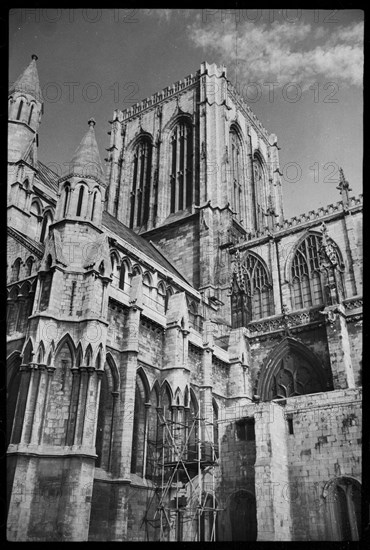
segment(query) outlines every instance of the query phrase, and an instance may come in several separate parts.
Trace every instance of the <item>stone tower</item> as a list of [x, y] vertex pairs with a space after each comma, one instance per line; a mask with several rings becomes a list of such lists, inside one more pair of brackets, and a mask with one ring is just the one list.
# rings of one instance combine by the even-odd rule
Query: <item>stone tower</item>
[[[20, 421], [14, 424], [10, 446], [13, 482], [21, 490], [13, 492], [9, 508], [9, 539], [15, 530], [19, 539], [26, 539], [31, 524], [34, 537], [50, 529], [50, 537], [60, 540], [84, 540], [87, 535], [95, 457], [95, 438], [101, 376], [104, 364], [107, 323], [107, 286], [110, 281], [110, 258], [107, 238], [101, 228], [102, 211], [105, 197], [105, 182], [94, 130], [95, 121], [91, 119], [87, 131], [73, 157], [66, 174], [60, 178], [55, 222], [51, 224], [39, 270], [34, 303], [22, 355], [22, 374], [16, 414]], [[47, 509], [47, 519], [41, 511]]]
[[38, 132], [43, 110], [43, 101], [40, 88], [36, 63], [37, 55], [32, 55], [32, 61], [10, 88], [9, 93], [8, 142], [8, 223], [22, 231], [28, 232], [25, 230], [29, 224], [29, 217], [26, 213], [29, 209], [32, 191], [33, 180], [37, 171], [37, 160]]
[[110, 136], [108, 181], [109, 187], [108, 212], [140, 234], [163, 247], [192, 284], [211, 302], [225, 305], [220, 312], [225, 318], [229, 315], [227, 291], [230, 266], [228, 248], [249, 233], [263, 232], [283, 218], [277, 137], [267, 132], [228, 80], [225, 67], [218, 67], [214, 64], [202, 63], [199, 71], [124, 111], [115, 110]]

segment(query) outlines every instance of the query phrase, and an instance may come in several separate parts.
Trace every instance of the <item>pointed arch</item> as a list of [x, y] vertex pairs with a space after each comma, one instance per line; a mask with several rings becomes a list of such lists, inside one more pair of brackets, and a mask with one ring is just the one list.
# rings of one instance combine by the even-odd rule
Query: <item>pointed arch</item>
[[22, 262], [22, 260], [19, 256], [14, 262], [12, 266], [12, 275], [11, 282], [14, 282], [19, 280], [20, 278], [20, 273]]
[[184, 113], [178, 113], [169, 123], [164, 130], [164, 134], [167, 134], [168, 159], [169, 159], [168, 165], [170, 204], [169, 212], [172, 213], [183, 210], [191, 206], [195, 199], [193, 180], [193, 128], [192, 117]]
[[56, 359], [59, 355], [64, 345], [66, 344], [68, 348], [71, 355], [72, 363], [73, 366], [75, 363], [75, 356], [76, 352], [75, 345], [71, 336], [67, 331], [61, 338], [58, 343], [56, 347], [55, 353], [55, 357]]
[[323, 497], [325, 500], [325, 510], [328, 522], [328, 540], [335, 541], [358, 541], [360, 536], [361, 526], [361, 519], [362, 489], [361, 484], [357, 479], [352, 476], [345, 475], [329, 480], [325, 485], [323, 491]]
[[35, 263], [35, 260], [34, 256], [31, 256], [27, 258], [26, 263], [26, 274], [25, 272], [26, 277], [30, 277], [32, 274], [32, 270]]
[[89, 343], [86, 349], [85, 354], [84, 364], [87, 366], [92, 366], [93, 358], [93, 352], [91, 344]]
[[82, 347], [81, 342], [79, 342], [77, 347], [76, 354], [76, 358], [75, 365], [77, 368], [81, 366], [83, 363], [83, 351]]
[[276, 398], [284, 398], [292, 396], [327, 391], [327, 376], [321, 363], [317, 356], [306, 346], [294, 338], [286, 337], [269, 354], [261, 370], [258, 381], [256, 393], [261, 396], [262, 401], [267, 401]]
[[139, 275], [143, 276], [143, 270], [139, 263], [135, 263], [132, 268], [132, 276]]
[[40, 341], [36, 357], [37, 357], [36, 362], [39, 364], [44, 364], [45, 356], [45, 347], [43, 343], [43, 341]]
[[[325, 286], [324, 275], [321, 269], [320, 251], [322, 243], [322, 233], [314, 230], [307, 230], [296, 243], [289, 258], [287, 260], [285, 266], [285, 276], [291, 287], [291, 300], [293, 309], [300, 309], [320, 305], [325, 302]], [[337, 257], [339, 265], [344, 266], [342, 255], [338, 246], [332, 239], [328, 238], [328, 242], [332, 247]], [[342, 273], [338, 272], [339, 281], [337, 281], [343, 292], [345, 288]]]
[[174, 403], [178, 406], [183, 405], [183, 396], [182, 392], [178, 386], [175, 391], [174, 398]]
[[69, 212], [70, 198], [71, 190], [71, 186], [69, 182], [66, 182], [63, 187], [63, 203], [62, 217], [64, 218], [68, 216]]
[[118, 391], [120, 386], [120, 375], [115, 360], [110, 352], [109, 351], [106, 355], [106, 362], [109, 368], [110, 373], [112, 378], [112, 385], [113, 391]]
[[250, 321], [264, 318], [273, 315], [274, 310], [273, 305], [272, 282], [271, 274], [265, 262], [260, 256], [253, 252], [248, 251], [242, 260], [241, 267], [242, 275], [239, 281], [235, 273], [234, 276], [231, 298], [232, 324], [234, 328], [247, 325]]
[[244, 223], [246, 222], [245, 207], [245, 149], [244, 145], [245, 141], [242, 131], [238, 123], [235, 121], [230, 125], [229, 136], [229, 161], [231, 177], [231, 205], [233, 210], [236, 214], [238, 219]]
[[96, 429], [96, 440], [95, 444], [97, 457], [96, 466], [102, 468], [108, 472], [111, 468], [111, 460], [113, 448], [116, 417], [116, 409], [119, 387], [119, 374], [114, 359], [110, 353], [108, 353], [105, 360], [101, 382], [97, 422]]
[[136, 373], [135, 398], [134, 409], [134, 421], [132, 441], [131, 460], [131, 473], [135, 473], [139, 475], [143, 475], [143, 472], [145, 460], [145, 441], [146, 419], [146, 410], [145, 403], [147, 403], [149, 386], [147, 377], [142, 367], [139, 367]]
[[32, 362], [33, 361], [34, 351], [34, 345], [32, 339], [32, 337], [29, 337], [29, 338], [25, 344], [23, 350], [21, 354], [22, 360], [22, 364], [28, 364]]

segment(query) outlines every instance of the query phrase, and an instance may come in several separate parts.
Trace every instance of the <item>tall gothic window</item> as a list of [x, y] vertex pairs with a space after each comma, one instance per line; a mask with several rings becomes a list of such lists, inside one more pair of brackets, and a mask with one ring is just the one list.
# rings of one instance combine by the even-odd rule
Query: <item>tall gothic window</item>
[[16, 119], [19, 120], [20, 120], [21, 115], [24, 102], [23, 101], [22, 99], [19, 104], [17, 115]]
[[192, 177], [193, 141], [192, 128], [186, 121], [182, 120], [175, 127], [170, 137], [171, 151], [170, 180], [170, 212], [172, 213], [185, 208], [191, 205], [193, 200]]
[[84, 197], [84, 193], [85, 189], [83, 185], [81, 185], [79, 190], [78, 201], [77, 205], [76, 216], [81, 216], [82, 208]]
[[328, 375], [320, 361], [310, 349], [291, 338], [285, 338], [280, 344], [273, 349], [263, 366], [259, 378], [257, 392], [263, 401], [278, 399], [283, 399], [300, 395], [310, 394], [319, 392], [328, 391], [331, 387], [328, 379]]
[[[293, 259], [291, 270], [292, 296], [293, 309], [298, 309], [318, 305], [324, 303], [324, 284], [323, 275], [320, 269], [320, 249], [322, 241], [322, 236], [311, 234], [300, 245], [297, 250]], [[334, 248], [337, 254], [339, 254], [336, 245]]]
[[234, 275], [234, 280], [231, 299], [232, 313], [232, 324], [234, 328], [246, 325], [248, 322], [270, 316], [273, 312], [272, 286], [266, 269], [262, 261], [252, 254], [248, 254], [241, 266], [241, 272], [239, 278]]
[[255, 156], [253, 164], [254, 187], [255, 209], [255, 215], [257, 230], [265, 227], [266, 223], [265, 219], [266, 203], [265, 197], [266, 189], [266, 181], [265, 172], [263, 167], [262, 162], [259, 156]]
[[232, 208], [237, 214], [239, 218], [243, 218], [243, 209], [244, 211], [243, 202], [243, 190], [244, 188], [242, 151], [240, 139], [235, 129], [233, 127], [230, 132], [230, 163], [232, 183]]
[[139, 227], [147, 223], [149, 216], [150, 201], [151, 179], [152, 151], [152, 146], [149, 138], [142, 138], [136, 147], [133, 159], [133, 175], [131, 193], [130, 220], [130, 228], [133, 228], [135, 225]]

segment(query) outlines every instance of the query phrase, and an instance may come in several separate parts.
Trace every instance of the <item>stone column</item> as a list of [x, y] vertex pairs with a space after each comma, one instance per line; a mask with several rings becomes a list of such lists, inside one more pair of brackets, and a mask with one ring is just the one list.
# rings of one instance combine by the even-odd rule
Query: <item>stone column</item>
[[273, 402], [259, 404], [255, 412], [255, 428], [256, 450], [255, 476], [257, 514], [257, 522], [258, 532], [257, 541], [286, 541], [291, 540], [291, 517], [289, 487], [288, 462], [287, 457], [286, 424], [283, 407]]
[[326, 306], [322, 312], [326, 319], [326, 330], [328, 346], [329, 350], [334, 389], [343, 389], [355, 387], [354, 376], [352, 365], [350, 345], [345, 314], [345, 310], [343, 304], [335, 304], [337, 305]]

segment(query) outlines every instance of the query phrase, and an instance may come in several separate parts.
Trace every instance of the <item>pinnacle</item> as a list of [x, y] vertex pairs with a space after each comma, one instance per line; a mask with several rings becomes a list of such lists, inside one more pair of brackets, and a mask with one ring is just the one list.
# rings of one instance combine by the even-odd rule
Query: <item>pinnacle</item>
[[89, 128], [80, 143], [74, 154], [70, 164], [69, 172], [77, 174], [83, 177], [93, 177], [101, 181], [104, 181], [104, 173], [98, 147], [96, 140], [94, 127], [96, 123], [94, 118], [90, 118], [88, 122]]
[[37, 69], [36, 62], [38, 58], [37, 55], [33, 54], [32, 59], [30, 63], [19, 77], [11, 87], [9, 91], [10, 93], [17, 92], [22, 92], [30, 95], [34, 97], [38, 101], [42, 102], [42, 97], [39, 82], [38, 72]]

